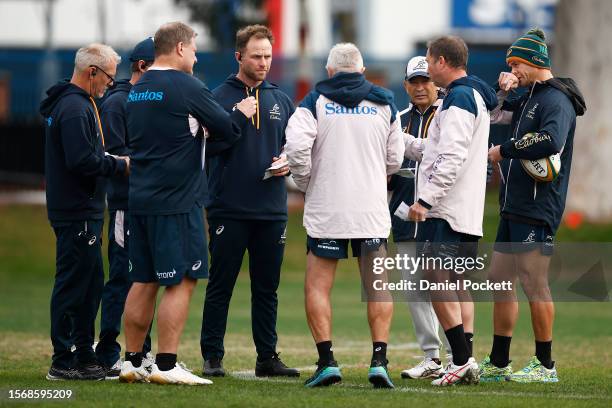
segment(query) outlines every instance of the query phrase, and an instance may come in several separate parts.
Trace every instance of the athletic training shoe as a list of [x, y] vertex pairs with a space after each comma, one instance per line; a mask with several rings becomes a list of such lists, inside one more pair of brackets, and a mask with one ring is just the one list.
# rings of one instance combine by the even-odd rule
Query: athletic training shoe
[[161, 371], [156, 364], [153, 364], [151, 373], [149, 377], [149, 382], [159, 384], [171, 384], [194, 385], [206, 385], [214, 383], [207, 379], [202, 378], [195, 375], [182, 363], [176, 363], [173, 369], [166, 371]]
[[478, 365], [473, 357], [470, 357], [464, 365], [458, 366], [453, 363], [449, 364], [444, 374], [439, 379], [433, 380], [431, 384], [435, 386], [448, 386], [460, 383], [467, 384], [476, 384], [480, 381], [478, 376], [479, 372]]
[[559, 381], [557, 374], [555, 363], [553, 361], [553, 367], [549, 369], [542, 365], [535, 355], [529, 362], [527, 366], [521, 370], [510, 375], [506, 379], [510, 381], [525, 383], [532, 383], [536, 382], [545, 383], [555, 383]]
[[368, 372], [368, 381], [373, 384], [374, 388], [394, 388], [394, 385], [391, 380], [389, 376], [387, 368], [388, 360], [385, 359], [384, 361], [376, 360], [371, 360], [371, 365]]
[[155, 364], [155, 357], [150, 353], [152, 352], [147, 352], [143, 357], [141, 365], [143, 367], [149, 372], [147, 373], [151, 373], [153, 364]]
[[82, 380], [80, 373], [76, 369], [70, 368], [67, 369], [51, 366], [46, 376], [47, 380], [55, 381], [62, 380]]
[[485, 382], [494, 382], [505, 381], [508, 376], [512, 375], [512, 369], [510, 363], [506, 367], [500, 368], [491, 363], [489, 355], [480, 363], [479, 374], [480, 381]]
[[105, 366], [106, 373], [105, 378], [107, 380], [116, 380], [118, 379], [121, 372], [122, 364], [122, 360], [118, 359], [113, 366], [109, 367]]
[[143, 362], [140, 367], [134, 367], [131, 361], [127, 361], [123, 362], [119, 376], [119, 381], [127, 383], [144, 382], [149, 382], [148, 378], [149, 378], [150, 373], [144, 365], [144, 358]]
[[256, 362], [255, 373], [256, 377], [300, 377], [300, 372], [296, 369], [287, 367], [280, 359], [279, 356], [280, 353], [274, 353], [270, 358], [262, 361], [261, 362], [258, 358]]
[[426, 356], [419, 364], [412, 368], [401, 371], [401, 377], [405, 379], [414, 379], [435, 378], [439, 378], [443, 374], [444, 370], [443, 366], [437, 363], [432, 359]]
[[312, 377], [308, 378], [305, 382], [305, 386], [309, 387], [328, 386], [341, 381], [342, 377], [340, 370], [335, 360], [331, 360], [330, 362], [323, 366], [320, 362], [317, 362], [317, 368], [315, 372]]
[[216, 358], [212, 358], [204, 361], [203, 371], [203, 375], [207, 376], [220, 377], [225, 376], [225, 371], [222, 363], [222, 359]]

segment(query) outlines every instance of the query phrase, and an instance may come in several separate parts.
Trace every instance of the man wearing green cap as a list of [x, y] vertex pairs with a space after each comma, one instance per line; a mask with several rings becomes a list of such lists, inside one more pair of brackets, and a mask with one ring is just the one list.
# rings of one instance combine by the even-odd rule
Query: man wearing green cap
[[[480, 381], [558, 382], [556, 367], [551, 355], [554, 309], [547, 275], [554, 244], [554, 237], [564, 210], [571, 164], [576, 117], [583, 115], [586, 109], [584, 100], [574, 81], [568, 78], [555, 78], [552, 73], [544, 33], [538, 29], [532, 29], [515, 41], [508, 50], [506, 60], [512, 73], [502, 72], [499, 77], [498, 105], [491, 114], [491, 123], [511, 124], [511, 139], [489, 150], [489, 160], [500, 163], [502, 182], [500, 190], [500, 221], [489, 274], [491, 280], [516, 282], [517, 276], [529, 300], [535, 341], [535, 355], [524, 369], [514, 373], [510, 366], [509, 351], [513, 330], [518, 317], [518, 305], [515, 290], [495, 293], [494, 320], [494, 336], [491, 354], [480, 365]], [[542, 159], [560, 153], [561, 167], [558, 177], [550, 182], [536, 181], [521, 167], [521, 159]], [[519, 97], [511, 97], [517, 87], [527, 87], [529, 92]]]

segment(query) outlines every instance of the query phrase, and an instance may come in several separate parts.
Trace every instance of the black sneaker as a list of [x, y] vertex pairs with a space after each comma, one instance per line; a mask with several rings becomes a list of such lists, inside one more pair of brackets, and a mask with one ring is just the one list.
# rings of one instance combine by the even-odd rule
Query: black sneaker
[[342, 376], [340, 370], [336, 361], [332, 360], [326, 363], [317, 362], [317, 368], [313, 376], [307, 379], [304, 384], [308, 388], [324, 386], [328, 386], [342, 381]]
[[204, 361], [203, 372], [203, 376], [221, 377], [225, 376], [225, 371], [223, 367], [222, 359], [216, 358], [212, 358]]
[[256, 362], [255, 373], [256, 377], [299, 377], [300, 375], [299, 371], [293, 368], [289, 368], [280, 360], [279, 355], [281, 353], [274, 353], [270, 358], [262, 361], [261, 362], [258, 358]]
[[108, 380], [118, 380], [121, 370], [122, 365], [122, 361], [119, 359], [114, 365], [110, 366], [103, 365], [103, 369], [104, 368], [106, 373], [105, 375], [105, 379]]
[[77, 370], [82, 380], [93, 380], [95, 381], [104, 380], [107, 372], [106, 369], [96, 362], [80, 364], [76, 367], [76, 372]]
[[77, 370], [70, 368], [65, 369], [51, 366], [46, 376], [47, 380], [55, 381], [60, 380], [81, 380], [81, 375]]

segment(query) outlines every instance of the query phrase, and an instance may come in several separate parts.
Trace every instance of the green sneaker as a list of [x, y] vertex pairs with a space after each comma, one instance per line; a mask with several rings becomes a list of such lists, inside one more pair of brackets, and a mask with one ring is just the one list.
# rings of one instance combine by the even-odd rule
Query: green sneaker
[[521, 370], [510, 375], [507, 380], [511, 381], [525, 383], [533, 383], [537, 382], [544, 383], [555, 383], [559, 381], [554, 363], [552, 368], [548, 369], [542, 365], [535, 355], [529, 362], [527, 366]]
[[507, 377], [513, 375], [511, 365], [509, 363], [506, 367], [500, 368], [491, 363], [489, 355], [479, 364], [480, 370], [479, 369], [480, 379], [481, 382], [496, 382], [505, 381]]
[[305, 382], [305, 387], [311, 388], [313, 387], [328, 386], [342, 381], [342, 376], [339, 368], [336, 361], [332, 360], [326, 364], [322, 364], [321, 361], [317, 362], [317, 368], [315, 372], [312, 377], [308, 378]]

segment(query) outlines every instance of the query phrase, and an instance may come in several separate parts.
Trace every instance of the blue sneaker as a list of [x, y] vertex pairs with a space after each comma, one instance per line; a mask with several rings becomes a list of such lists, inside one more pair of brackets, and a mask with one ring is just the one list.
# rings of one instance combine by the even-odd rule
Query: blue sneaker
[[312, 377], [308, 378], [305, 382], [305, 386], [309, 387], [328, 386], [341, 381], [342, 377], [341, 373], [336, 361], [332, 360], [325, 364], [317, 363], [317, 369]]
[[391, 380], [388, 373], [387, 367], [388, 361], [386, 360], [382, 361], [376, 360], [372, 360], [371, 365], [368, 372], [368, 379], [371, 384], [373, 384], [374, 388], [394, 388], [394, 385]]

